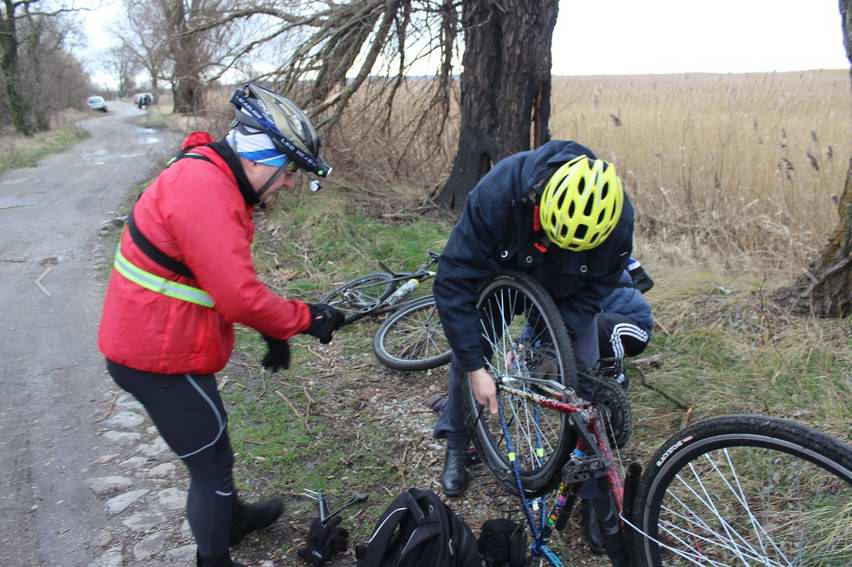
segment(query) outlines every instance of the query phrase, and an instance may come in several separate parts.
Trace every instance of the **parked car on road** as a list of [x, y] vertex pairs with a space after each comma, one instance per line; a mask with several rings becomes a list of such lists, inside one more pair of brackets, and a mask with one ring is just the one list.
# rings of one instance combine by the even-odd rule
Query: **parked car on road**
[[87, 104], [89, 108], [93, 110], [99, 110], [105, 113], [107, 112], [107, 108], [106, 103], [103, 97], [99, 96], [90, 96], [87, 100]]

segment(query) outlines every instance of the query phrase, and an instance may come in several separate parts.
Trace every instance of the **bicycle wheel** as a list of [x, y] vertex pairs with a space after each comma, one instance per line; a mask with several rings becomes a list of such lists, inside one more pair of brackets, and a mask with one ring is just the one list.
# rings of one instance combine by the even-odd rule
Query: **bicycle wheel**
[[791, 421], [756, 415], [731, 415], [701, 421], [678, 433], [659, 448], [642, 477], [634, 507], [634, 523], [647, 537], [634, 534], [635, 552], [640, 565], [687, 565], [852, 566], [852, 447], [812, 429]]
[[379, 361], [390, 368], [406, 371], [426, 370], [448, 364], [451, 357], [451, 349], [441, 326], [434, 298], [428, 296], [413, 301], [401, 307], [384, 321], [374, 336], [373, 349]]
[[344, 312], [346, 317], [343, 324], [349, 324], [370, 314], [395, 290], [396, 284], [392, 274], [385, 272], [376, 272], [349, 281], [332, 290], [320, 298], [320, 302], [328, 304]]
[[[542, 286], [527, 274], [509, 273], [497, 276], [484, 287], [477, 305], [480, 312], [482, 340], [489, 354], [484, 362], [487, 370], [495, 377], [517, 389], [532, 393], [542, 393], [541, 388], [518, 380], [525, 377], [553, 380], [569, 386], [575, 382], [576, 372], [569, 336], [556, 306]], [[521, 483], [526, 494], [536, 496], [546, 493], [559, 481], [559, 472], [575, 443], [575, 433], [566, 414], [544, 408], [501, 390], [498, 394], [498, 402], [502, 405], [516, 456], [521, 466]], [[465, 402], [475, 445], [483, 462], [498, 482], [516, 495], [517, 490], [499, 417], [481, 410], [465, 377], [462, 381]]]

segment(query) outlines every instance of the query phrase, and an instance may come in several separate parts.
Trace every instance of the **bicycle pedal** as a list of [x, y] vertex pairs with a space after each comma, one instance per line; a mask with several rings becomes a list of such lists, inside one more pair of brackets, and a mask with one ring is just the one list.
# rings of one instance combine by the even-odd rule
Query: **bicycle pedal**
[[585, 456], [574, 456], [562, 467], [562, 480], [568, 484], [572, 484], [582, 482], [594, 478], [598, 478], [605, 475], [608, 467], [606, 461], [593, 455]]

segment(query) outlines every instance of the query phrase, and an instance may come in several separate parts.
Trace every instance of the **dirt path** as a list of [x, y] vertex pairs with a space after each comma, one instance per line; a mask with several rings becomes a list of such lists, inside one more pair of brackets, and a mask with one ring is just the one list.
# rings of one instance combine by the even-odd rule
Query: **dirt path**
[[[125, 120], [141, 112], [128, 104], [110, 103], [110, 115], [81, 123], [92, 136], [73, 148], [42, 160], [37, 167], [17, 170], [0, 175], [0, 391], [0, 565], [121, 565], [122, 546], [109, 545], [117, 539], [105, 527], [118, 522], [108, 515], [118, 509], [118, 502], [109, 507], [94, 492], [104, 496], [135, 487], [133, 479], [103, 481], [106, 464], [128, 449], [128, 440], [148, 441], [141, 432], [116, 435], [132, 426], [140, 426], [128, 399], [118, 398], [94, 343], [103, 293], [96, 276], [100, 226], [173, 145], [164, 142], [165, 132], [136, 127]], [[108, 412], [114, 421], [101, 420]]]

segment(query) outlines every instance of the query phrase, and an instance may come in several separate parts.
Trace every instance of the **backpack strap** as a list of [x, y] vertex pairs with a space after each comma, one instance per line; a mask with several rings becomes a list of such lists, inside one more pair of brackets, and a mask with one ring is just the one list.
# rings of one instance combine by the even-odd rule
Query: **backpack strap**
[[134, 244], [147, 256], [156, 263], [166, 269], [187, 278], [196, 279], [187, 265], [167, 255], [154, 245], [139, 229], [134, 219], [133, 211], [131, 211], [127, 222], [127, 226]]
[[[418, 522], [416, 528], [403, 548], [398, 563], [400, 567], [411, 565], [427, 565], [431, 567], [453, 567], [455, 563], [451, 528], [448, 508], [433, 491], [410, 489], [409, 491], [423, 517]], [[430, 549], [438, 553], [429, 557], [423, 557], [423, 548], [438, 539], [440, 544]], [[424, 508], [428, 510], [427, 514], [421, 513]]]
[[415, 519], [415, 525], [419, 524], [425, 517], [410, 489], [396, 497], [386, 509], [371, 537], [366, 543], [364, 556], [358, 558], [358, 567], [382, 567], [384, 558], [390, 544], [397, 532], [397, 528], [410, 513]]
[[[196, 279], [188, 266], [169, 256], [156, 247], [139, 229], [134, 219], [133, 211], [131, 210], [127, 223], [131, 237], [135, 245], [148, 257], [163, 268], [187, 278]], [[227, 157], [223, 156], [223, 158], [233, 171], [238, 165], [235, 173], [241, 193], [245, 194], [243, 184], [249, 184], [239, 162], [234, 163], [233, 155], [222, 149], [221, 145], [214, 147], [213, 143], [208, 145], [221, 156], [224, 152]], [[191, 151], [199, 146], [192, 145], [184, 148], [168, 162], [167, 167], [182, 159], [194, 159], [214, 163], [210, 158], [200, 153]]]

